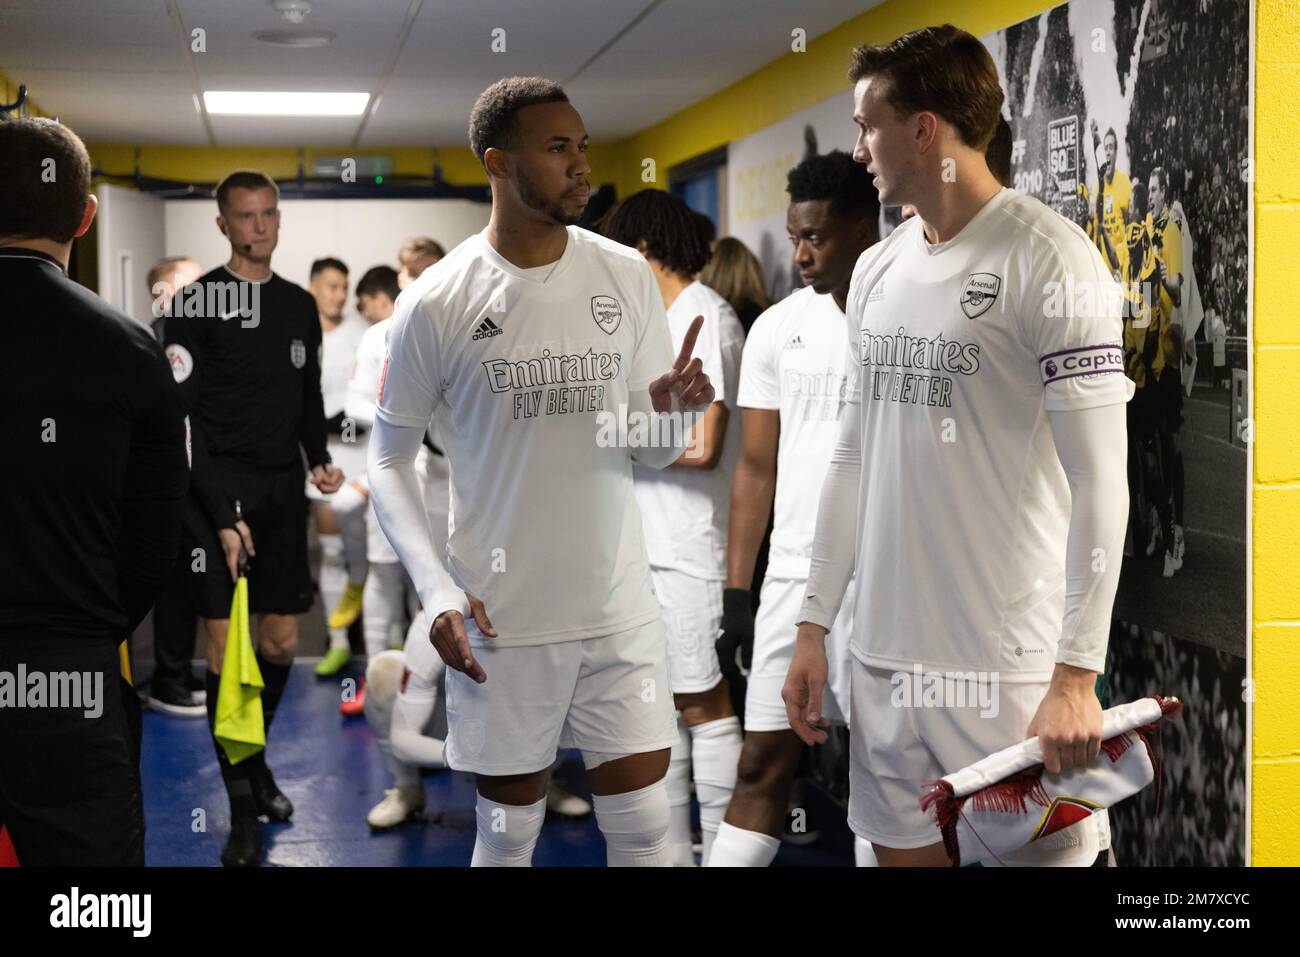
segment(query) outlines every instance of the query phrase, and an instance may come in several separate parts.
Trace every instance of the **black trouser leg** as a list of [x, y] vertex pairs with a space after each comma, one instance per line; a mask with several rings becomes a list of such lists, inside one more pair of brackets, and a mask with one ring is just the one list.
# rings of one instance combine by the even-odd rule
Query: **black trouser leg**
[[[7, 635], [0, 641], [0, 671], [12, 676], [44, 673], [50, 696], [42, 707], [0, 707], [0, 822], [7, 826], [20, 863], [25, 866], [143, 866], [145, 826], [136, 734], [130, 719], [127, 686], [120, 678], [118, 650], [110, 638], [90, 639], [49, 633], [19, 637]], [[53, 696], [56, 682], [60, 688], [57, 701]]]
[[195, 638], [198, 621], [187, 583], [175, 580], [155, 604], [153, 618], [155, 668], [153, 678], [154, 685], [165, 683], [184, 689], [189, 687], [188, 677], [195, 645]]

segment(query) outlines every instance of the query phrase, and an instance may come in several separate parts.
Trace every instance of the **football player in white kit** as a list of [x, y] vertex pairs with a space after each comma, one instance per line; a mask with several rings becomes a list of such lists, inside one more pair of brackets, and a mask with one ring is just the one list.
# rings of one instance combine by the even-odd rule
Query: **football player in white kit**
[[[364, 588], [363, 632], [368, 662], [372, 661], [394, 642], [397, 630], [415, 618], [420, 608], [414, 587], [373, 513], [367, 476], [361, 471], [356, 480], [367, 500], [366, 553], [369, 569]], [[358, 296], [363, 314], [370, 324], [360, 342], [347, 392], [346, 412], [361, 428], [369, 430], [374, 426], [376, 397], [379, 390], [384, 363], [386, 337], [391, 326], [399, 274], [389, 266], [376, 266], [369, 270], [358, 285]], [[430, 451], [427, 445], [422, 449], [417, 463], [425, 509], [440, 507], [430, 487]], [[364, 681], [355, 697], [342, 701], [339, 711], [346, 716], [353, 717], [363, 713], [366, 695]], [[441, 524], [444, 536], [447, 520], [447, 483], [444, 463], [441, 467]]]
[[[492, 180], [493, 212], [486, 230], [466, 240], [404, 291], [392, 322], [367, 472], [377, 514], [434, 621], [430, 638], [447, 666], [448, 766], [478, 776], [476, 866], [527, 866], [542, 825], [548, 771], [560, 747], [579, 747], [590, 772], [596, 814], [611, 865], [669, 866], [668, 802], [663, 779], [676, 735], [662, 619], [651, 586], [641, 519], [632, 488], [632, 462], [666, 468], [685, 450], [690, 423], [714, 400], [714, 389], [692, 352], [698, 319], [674, 361], [666, 315], [650, 268], [637, 252], [574, 226], [588, 202], [587, 136], [580, 117], [558, 85], [542, 78], [510, 77], [482, 92], [470, 118], [470, 143]], [[433, 544], [413, 464], [429, 419], [438, 408], [451, 469], [455, 523], [443, 563]]]
[[[853, 269], [861, 253], [878, 240], [880, 204], [867, 172], [844, 151], [808, 157], [789, 172], [787, 228], [803, 287], [757, 317], [745, 345], [738, 400], [742, 410], [742, 449], [733, 484], [728, 553], [727, 612], [719, 647], [730, 668], [742, 644], [753, 643], [745, 700], [745, 737], [734, 793], [713, 852], [711, 866], [768, 866], [777, 853], [793, 779], [806, 746], [791, 729], [781, 694], [795, 644], [795, 626], [807, 579], [820, 491], [840, 429], [848, 356], [848, 329], [844, 309]], [[845, 724], [849, 714], [849, 643], [854, 599], [848, 595], [829, 634], [829, 678], [822, 709], [831, 719]], [[775, 516], [757, 621], [751, 611], [750, 584], [769, 515], [775, 505]]]
[[440, 261], [446, 254], [441, 244], [429, 237], [414, 237], [403, 243], [398, 255], [400, 266], [398, 274], [399, 289], [403, 289], [420, 275], [424, 270]]
[[[365, 319], [344, 313], [348, 290], [348, 271], [345, 264], [336, 258], [321, 258], [312, 263], [309, 289], [316, 301], [322, 332], [321, 383], [327, 430], [327, 446], [334, 461], [340, 464], [349, 478], [365, 471], [365, 437], [345, 418], [344, 401], [357, 347], [366, 328]], [[364, 515], [358, 520], [359, 493], [350, 479], [337, 492], [326, 495], [307, 483], [307, 497], [312, 500], [321, 551], [319, 583], [329, 634], [329, 649], [316, 668], [316, 674], [326, 676], [336, 674], [352, 659], [347, 634], [348, 621], [331, 621], [334, 611], [351, 596], [359, 609], [360, 591], [367, 572], [364, 532]]]
[[[1039, 202], [1002, 187], [985, 164], [984, 148], [994, 132], [1003, 97], [993, 60], [978, 39], [950, 25], [912, 32], [884, 46], [857, 48], [853, 55], [855, 157], [874, 177], [883, 205], [913, 204], [919, 213], [861, 256], [848, 297], [850, 381], [841, 434], [822, 490], [808, 587], [784, 694], [792, 728], [807, 742], [825, 739], [822, 703], [828, 668], [823, 640], [855, 571], [857, 596], [851, 651], [850, 827], [872, 843], [883, 866], [950, 865], [934, 823], [919, 808], [921, 786], [1027, 737], [1039, 736], [1048, 773], [1080, 767], [1099, 754], [1102, 719], [1094, 683], [1104, 664], [1127, 515], [1125, 404], [1133, 390], [1123, 372], [1119, 292], [1094, 245], [1078, 227]], [[1001, 859], [1004, 864], [1090, 865], [1097, 856], [1098, 826], [1089, 818]], [[931, 707], [909, 706], [899, 687], [919, 675], [972, 685]]]
[[603, 235], [639, 250], [651, 266], [666, 309], [674, 347], [679, 349], [694, 319], [704, 319], [694, 351], [719, 394], [697, 428], [690, 448], [668, 469], [633, 466], [634, 485], [643, 519], [653, 586], [663, 613], [673, 697], [678, 714], [678, 740], [671, 752], [667, 786], [671, 811], [670, 838], [676, 865], [695, 866], [691, 837], [690, 786], [693, 778], [700, 807], [702, 862], [706, 863], [733, 789], [741, 747], [741, 730], [714, 646], [721, 621], [731, 480], [739, 447], [739, 422], [734, 420], [744, 329], [728, 301], [694, 278], [709, 258], [709, 245], [697, 226], [697, 215], [679, 198], [663, 190], [644, 189], [617, 205], [600, 224]]

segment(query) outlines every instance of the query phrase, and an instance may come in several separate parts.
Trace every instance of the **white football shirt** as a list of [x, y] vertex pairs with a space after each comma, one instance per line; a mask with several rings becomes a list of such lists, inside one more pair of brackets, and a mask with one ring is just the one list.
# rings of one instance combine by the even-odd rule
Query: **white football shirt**
[[634, 464], [633, 472], [637, 499], [643, 517], [646, 543], [651, 566], [681, 571], [707, 581], [726, 580], [726, 555], [732, 474], [739, 451], [740, 424], [736, 410], [739, 373], [745, 333], [730, 304], [711, 288], [696, 280], [683, 289], [666, 312], [674, 352], [680, 350], [690, 326], [697, 316], [705, 317], [692, 354], [701, 360], [702, 369], [715, 387], [716, 400], [727, 405], [729, 416], [718, 463], [710, 470], [671, 467], [658, 470]]
[[778, 579], [806, 579], [809, 575], [819, 496], [838, 436], [845, 396], [848, 355], [848, 321], [830, 294], [819, 295], [810, 287], [802, 287], [766, 310], [755, 320], [745, 343], [738, 402], [741, 407], [779, 411], [780, 421], [777, 460], [777, 479], [767, 575]]
[[[366, 329], [356, 352], [353, 374], [349, 384], [346, 412], [368, 428], [374, 423], [376, 402], [386, 355], [386, 338], [393, 321], [391, 317], [372, 324]], [[416, 470], [424, 492], [425, 505], [438, 549], [445, 548], [449, 518], [449, 469], [444, 456], [433, 453], [427, 446], [422, 446], [416, 458]], [[367, 559], [373, 562], [398, 562], [398, 557], [375, 516], [373, 504], [369, 504], [367, 527]], [[434, 422], [429, 422], [428, 433], [431, 440], [437, 445], [437, 430]], [[348, 478], [368, 487], [365, 471]]]
[[[323, 332], [321, 351], [321, 386], [325, 417], [329, 419], [345, 410], [348, 385], [352, 375], [357, 349], [369, 326], [365, 320], [357, 316], [346, 316], [341, 323], [330, 332]], [[351, 440], [332, 434], [328, 435], [327, 445], [334, 463], [342, 468], [348, 480], [365, 471], [367, 434], [363, 431], [353, 429], [349, 434]]]
[[640, 514], [633, 494], [630, 449], [609, 439], [599, 412], [617, 413], [631, 395], [671, 369], [673, 358], [664, 308], [650, 268], [636, 251], [579, 228], [569, 227], [564, 254], [543, 282], [500, 257], [482, 233], [468, 239], [402, 291], [388, 338], [388, 356], [379, 395], [377, 416], [393, 425], [425, 427], [438, 405], [440, 435], [451, 466], [453, 528], [447, 549], [448, 569], [456, 585], [482, 600], [503, 645], [539, 644], [616, 633], [654, 621], [661, 615], [651, 587]]
[[1134, 390], [1123, 369], [1118, 291], [1096, 248], [1078, 227], [1033, 199], [1003, 188], [951, 241], [930, 245], [916, 217], [859, 257], [848, 300], [851, 360], [850, 402], [860, 387], [863, 462], [859, 495], [856, 620], [851, 650], [865, 664], [887, 668], [997, 671], [1004, 681], [1042, 681], [1051, 675], [1063, 622], [1066, 547], [1071, 495], [1053, 443], [1048, 413], [1125, 403]]
[[357, 349], [363, 336], [370, 326], [363, 318], [348, 315], [334, 330], [322, 333], [321, 386], [325, 417], [329, 418], [344, 410], [347, 388], [351, 378]]

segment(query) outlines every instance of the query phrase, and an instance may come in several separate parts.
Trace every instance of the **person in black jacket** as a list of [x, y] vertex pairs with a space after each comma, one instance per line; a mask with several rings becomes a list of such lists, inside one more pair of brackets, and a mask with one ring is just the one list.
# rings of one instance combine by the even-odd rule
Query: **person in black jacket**
[[[193, 456], [192, 489], [185, 515], [185, 548], [191, 559], [193, 601], [207, 634], [207, 706], [211, 725], [214, 721], [232, 597], [241, 550], [249, 556], [249, 611], [256, 616], [258, 661], [263, 680], [262, 707], [268, 734], [287, 681], [298, 640], [298, 615], [311, 608], [313, 591], [307, 551], [307, 502], [303, 486], [304, 458], [311, 482], [325, 494], [338, 490], [344, 478], [328, 454], [320, 374], [322, 335], [315, 300], [307, 291], [271, 272], [270, 260], [279, 238], [278, 188], [264, 173], [242, 170], [230, 174], [217, 186], [218, 226], [231, 243], [231, 258], [174, 296], [166, 326], [166, 353], [189, 412]], [[233, 766], [213, 739], [231, 805], [231, 834], [222, 854], [223, 865], [246, 866], [260, 863], [262, 840], [257, 814], [284, 822], [294, 807], [276, 784], [262, 752]]]
[[32, 118], [0, 122], [0, 309], [7, 347], [0, 353], [0, 403], [10, 427], [5, 448], [13, 454], [0, 471], [0, 824], [7, 827], [22, 865], [117, 866], [144, 864], [144, 816], [138, 761], [138, 698], [120, 678], [118, 646], [145, 617], [174, 565], [188, 476], [184, 411], [161, 348], [149, 331], [68, 278], [72, 240], [85, 234], [96, 212], [89, 157], [79, 137], [55, 120]]

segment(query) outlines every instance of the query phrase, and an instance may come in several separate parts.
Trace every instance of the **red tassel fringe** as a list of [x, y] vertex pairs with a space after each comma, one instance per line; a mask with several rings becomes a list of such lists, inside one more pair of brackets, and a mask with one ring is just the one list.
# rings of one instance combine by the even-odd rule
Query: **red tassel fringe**
[[1125, 753], [1132, 747], [1136, 739], [1127, 732], [1101, 742], [1101, 750], [1108, 756], [1112, 763], [1116, 762]]
[[[959, 800], [955, 798], [951, 783], [943, 779], [930, 783], [921, 790], [920, 805], [923, 811], [934, 810], [945, 848], [955, 867], [960, 867], [960, 851], [957, 839], [957, 823], [967, 802], [971, 802], [971, 810], [981, 812], [1028, 813], [1027, 801], [1032, 801], [1040, 807], [1047, 807], [1051, 802], [1041, 782], [1043, 766], [1039, 764]], [[1157, 721], [1134, 729], [1136, 735], [1125, 733], [1102, 742], [1101, 747], [1113, 763], [1133, 746], [1136, 740], [1141, 740], [1146, 749], [1153, 768], [1156, 787], [1156, 814], [1160, 813], [1163, 801], [1163, 757], [1161, 747], [1161, 727]], [[1178, 698], [1154, 695], [1162, 711], [1162, 718], [1175, 719], [1181, 715], [1184, 705]]]

